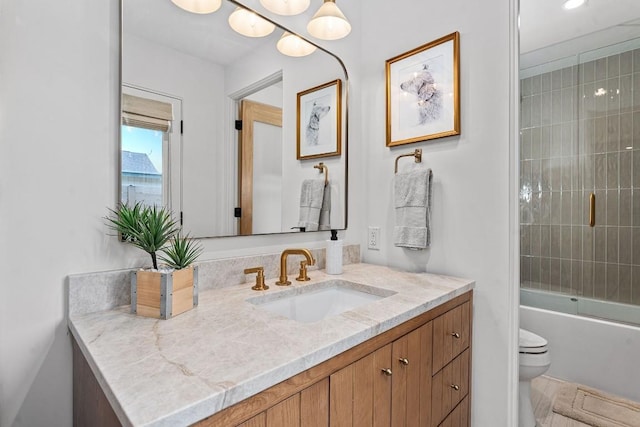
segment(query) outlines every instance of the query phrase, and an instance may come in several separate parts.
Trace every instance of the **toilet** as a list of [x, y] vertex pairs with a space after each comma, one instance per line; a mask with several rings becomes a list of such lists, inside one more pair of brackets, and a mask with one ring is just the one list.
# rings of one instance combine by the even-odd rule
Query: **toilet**
[[546, 340], [538, 335], [524, 329], [519, 329], [519, 427], [536, 427], [536, 422], [531, 401], [531, 380], [545, 373], [548, 369], [551, 363]]

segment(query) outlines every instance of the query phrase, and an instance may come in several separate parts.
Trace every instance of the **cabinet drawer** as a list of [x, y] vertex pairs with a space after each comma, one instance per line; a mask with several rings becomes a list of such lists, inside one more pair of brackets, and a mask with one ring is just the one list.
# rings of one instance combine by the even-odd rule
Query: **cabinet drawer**
[[466, 350], [456, 358], [433, 377], [432, 384], [432, 425], [439, 425], [442, 420], [457, 406], [468, 393], [469, 389], [469, 350]]
[[470, 338], [471, 302], [466, 302], [458, 306], [439, 316], [433, 320], [433, 375], [440, 370], [469, 346]]
[[438, 427], [470, 427], [469, 395], [467, 396], [457, 406], [445, 419]]

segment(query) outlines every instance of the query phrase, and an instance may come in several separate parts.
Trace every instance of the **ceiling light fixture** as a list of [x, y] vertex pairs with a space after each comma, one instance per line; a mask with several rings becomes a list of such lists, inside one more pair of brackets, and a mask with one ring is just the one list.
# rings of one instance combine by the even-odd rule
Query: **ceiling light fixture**
[[587, 0], [566, 0], [563, 5], [563, 7], [567, 10], [569, 10], [577, 8], [585, 4]]
[[255, 13], [241, 7], [237, 7], [231, 14], [228, 19], [229, 24], [233, 30], [247, 37], [263, 37], [272, 33], [276, 26], [262, 18]]
[[175, 5], [189, 12], [200, 14], [207, 14], [212, 13], [218, 10], [221, 6], [223, 0], [171, 0]]
[[283, 15], [287, 16], [296, 15], [306, 11], [310, 4], [310, 0], [260, 0], [260, 3], [269, 11], [279, 15]]
[[293, 57], [301, 57], [309, 55], [316, 50], [315, 46], [295, 35], [285, 31], [277, 43], [277, 48], [282, 54]]
[[307, 29], [310, 34], [318, 39], [327, 40], [335, 40], [340, 39], [348, 35], [351, 30], [351, 26], [345, 16], [335, 3], [335, 0], [324, 0], [323, 4], [314, 15], [308, 24]]

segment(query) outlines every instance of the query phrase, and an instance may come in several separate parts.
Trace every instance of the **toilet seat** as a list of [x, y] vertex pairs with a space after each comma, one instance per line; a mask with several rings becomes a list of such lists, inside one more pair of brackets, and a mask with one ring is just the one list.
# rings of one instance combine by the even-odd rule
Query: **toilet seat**
[[524, 354], [540, 354], [548, 352], [547, 345], [548, 344], [547, 340], [531, 332], [524, 329], [519, 329], [519, 353]]

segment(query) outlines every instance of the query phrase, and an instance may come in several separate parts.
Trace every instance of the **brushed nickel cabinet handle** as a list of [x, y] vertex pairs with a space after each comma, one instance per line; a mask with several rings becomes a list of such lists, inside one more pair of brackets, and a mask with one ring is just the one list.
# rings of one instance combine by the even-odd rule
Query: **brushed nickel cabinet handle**
[[458, 385], [452, 384], [451, 387], [452, 388], [457, 391], [461, 388]]
[[392, 374], [392, 370], [389, 368], [385, 368], [387, 369], [381, 369], [382, 373], [383, 373], [387, 376], [391, 376]]
[[458, 333], [456, 332], [452, 332], [454, 333], [451, 333], [451, 337], [452, 336], [457, 339], [458, 339], [462, 336]]
[[596, 198], [594, 193], [591, 193], [589, 197], [589, 207], [590, 205], [589, 213], [589, 226], [594, 228], [596, 219], [595, 220], [596, 210]]
[[404, 358], [399, 358], [400, 363], [401, 363], [406, 366], [406, 365], [410, 364], [409, 363], [408, 359]]

